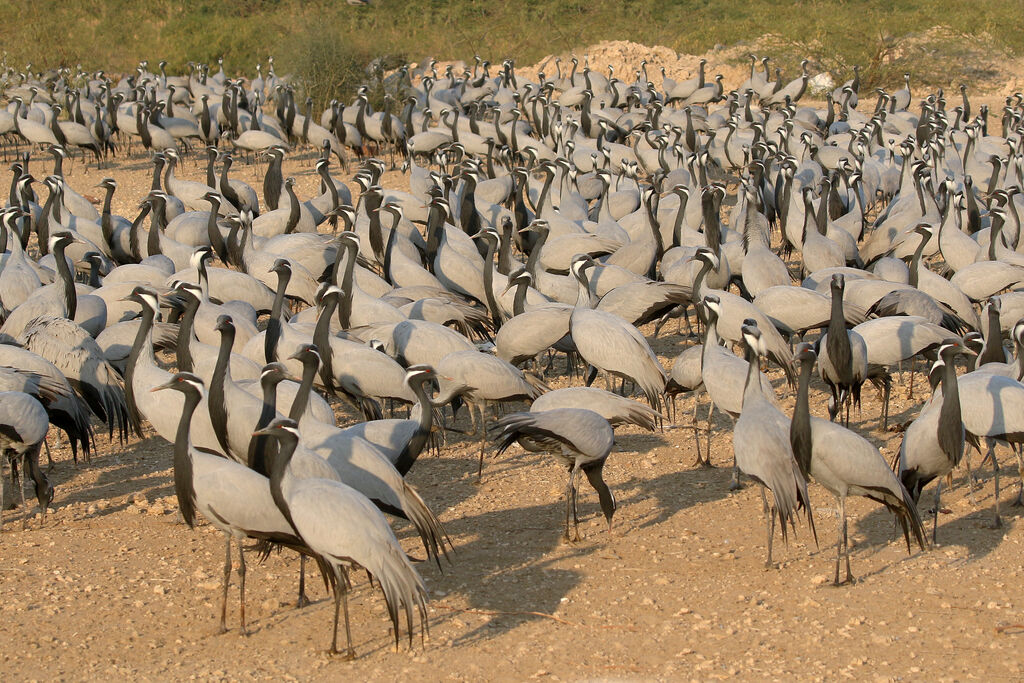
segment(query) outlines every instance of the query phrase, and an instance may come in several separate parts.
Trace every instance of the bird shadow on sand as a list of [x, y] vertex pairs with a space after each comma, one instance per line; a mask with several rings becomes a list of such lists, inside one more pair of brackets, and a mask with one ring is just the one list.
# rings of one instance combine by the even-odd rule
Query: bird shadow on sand
[[[91, 463], [87, 464], [80, 462], [77, 468], [68, 461], [58, 461], [53, 471], [48, 473], [56, 491], [55, 508], [80, 503], [85, 504], [106, 501], [107, 505], [89, 515], [96, 517], [108, 515], [123, 510], [132, 504], [131, 495], [139, 493], [146, 495], [149, 500], [174, 494], [172, 474], [166, 471], [171, 465], [169, 453], [166, 461], [153, 457], [154, 466], [149, 467], [139, 462], [140, 452], [148, 455], [158, 455], [168, 448], [166, 443], [158, 437], [152, 436], [129, 445], [124, 450], [93, 456]], [[91, 468], [100, 470], [94, 482], [86, 487], [73, 489], [69, 492], [63, 491], [62, 483], [72, 481], [83, 471], [87, 471]], [[126, 497], [124, 501], [116, 502], [122, 496]]]
[[731, 477], [731, 467], [694, 467], [689, 463], [681, 463], [682, 468], [653, 478], [630, 477], [613, 485], [618, 489], [631, 490], [630, 494], [620, 495], [619, 506], [635, 505], [646, 499], [655, 498], [656, 508], [633, 520], [633, 527], [644, 528], [663, 523], [681, 511], [725, 498], [729, 495], [728, 489]]
[[[934, 550], [939, 550], [945, 547], [964, 546], [967, 550], [969, 560], [979, 559], [986, 556], [999, 547], [1010, 522], [1005, 518], [1008, 508], [1005, 503], [1000, 507], [1004, 517], [1002, 529], [991, 529], [994, 512], [989, 495], [989, 505], [981, 499], [981, 490], [976, 490], [980, 504], [965, 515], [940, 513], [937, 534], [938, 545]], [[850, 519], [851, 526], [855, 526], [856, 532], [864, 538], [858, 545], [867, 545], [879, 549], [893, 542], [905, 547], [901, 529], [894, 525], [893, 515], [884, 507], [879, 507], [857, 520]], [[931, 544], [934, 519], [934, 483], [922, 493], [918, 507], [925, 533], [926, 540]], [[955, 486], [966, 485], [959, 477], [955, 482]], [[911, 536], [912, 548], [917, 551], [916, 544]]]
[[[565, 568], [566, 563], [598, 553], [604, 548], [604, 533], [589, 533], [593, 525], [585, 524], [597, 513], [595, 501], [580, 502], [581, 527], [586, 534], [578, 543], [567, 543], [562, 536], [564, 501], [555, 499], [551, 503], [488, 511], [448, 522], [449, 531], [460, 536], [475, 536], [474, 540], [457, 545], [452, 566], [442, 574], [434, 571], [429, 581], [434, 592], [440, 596], [432, 605], [439, 621], [446, 621], [466, 630], [452, 639], [457, 646], [487, 640], [531, 622], [551, 620], [562, 601], [583, 579], [583, 572]], [[450, 605], [441, 593], [454, 598], [458, 605]]]

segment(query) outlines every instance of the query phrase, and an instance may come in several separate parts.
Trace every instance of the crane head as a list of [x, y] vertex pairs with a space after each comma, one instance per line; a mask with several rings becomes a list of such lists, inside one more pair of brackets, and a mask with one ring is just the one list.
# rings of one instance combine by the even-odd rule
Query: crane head
[[971, 331], [964, 335], [963, 340], [966, 347], [977, 354], [981, 351], [984, 345], [984, 336], [979, 332], [975, 331]]
[[279, 256], [275, 261], [272, 267], [268, 271], [269, 274], [271, 272], [276, 273], [280, 276], [284, 276], [286, 272], [289, 276], [291, 273], [291, 265], [288, 259]]
[[304, 343], [299, 345], [297, 349], [288, 359], [303, 362], [308, 358], [315, 358], [318, 364], [319, 364], [321, 357], [318, 347], [314, 344], [310, 343]]
[[298, 383], [300, 380], [296, 378], [289, 373], [287, 368], [283, 363], [277, 362], [272, 362], [264, 366], [260, 374], [260, 378], [261, 382], [266, 381], [279, 382], [285, 380], [292, 381]]
[[794, 359], [799, 363], [813, 365], [817, 358], [817, 355], [814, 348], [814, 344], [807, 342], [802, 342], [797, 345], [794, 351]]
[[943, 361], [949, 363], [954, 359], [956, 355], [978, 355], [966, 346], [963, 339], [951, 337], [943, 341], [939, 347], [938, 352], [939, 358]]
[[264, 428], [253, 432], [253, 436], [266, 436], [283, 441], [292, 440], [297, 441], [299, 438], [298, 424], [293, 420], [286, 418], [277, 418]]
[[571, 271], [577, 279], [585, 278], [585, 273], [586, 269], [593, 267], [597, 265], [593, 258], [585, 254], [578, 254], [571, 260]]
[[216, 330], [222, 333], [229, 332], [234, 332], [235, 328], [232, 317], [226, 314], [218, 316], [215, 326]]
[[201, 378], [194, 374], [189, 372], [179, 372], [172, 376], [167, 383], [154, 387], [149, 391], [154, 392], [169, 389], [176, 390], [185, 393], [195, 392], [201, 397], [204, 391], [204, 384]]
[[744, 320], [741, 331], [744, 342], [752, 354], [756, 354], [756, 357], [761, 357], [767, 355], [767, 349], [765, 340], [764, 340], [755, 320], [749, 318]]

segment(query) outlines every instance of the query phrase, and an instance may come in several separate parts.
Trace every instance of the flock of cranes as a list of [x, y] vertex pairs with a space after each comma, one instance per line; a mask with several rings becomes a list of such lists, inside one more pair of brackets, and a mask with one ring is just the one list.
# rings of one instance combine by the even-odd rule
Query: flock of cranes
[[[701, 66], [692, 80], [654, 85], [644, 64], [628, 82], [573, 63], [534, 80], [478, 59], [470, 70], [400, 69], [387, 79], [382, 110], [374, 111], [364, 88], [349, 105], [334, 100], [316, 121], [309, 98], [299, 111], [293, 86], [270, 70], [247, 81], [195, 63], [183, 77], [150, 72], [147, 63], [116, 81], [103, 72], [7, 73], [0, 127], [14, 162], [0, 227], [0, 446], [23, 501], [29, 476], [44, 516], [55, 492], [39, 460], [49, 432], [89, 459], [98, 423], [122, 443], [146, 425], [174, 446], [174, 487], [183, 521], [191, 526], [199, 515], [225, 535], [221, 626], [225, 630], [233, 545], [238, 546], [241, 630], [245, 630], [245, 552], [283, 547], [300, 554], [299, 605], [305, 604], [305, 560], [313, 559], [336, 598], [331, 651], [354, 656], [347, 606], [348, 569], [364, 568], [384, 594], [394, 634], [427, 628], [426, 588], [393, 533], [387, 517], [409, 520], [429, 557], [440, 564], [452, 544], [427, 502], [404, 479], [423, 451], [438, 447], [464, 404], [479, 440], [481, 472], [489, 434], [501, 453], [513, 445], [553, 454], [567, 470], [565, 536], [578, 540], [578, 484], [585, 474], [610, 528], [618, 502], [601, 475], [621, 424], [654, 430], [675, 417], [675, 397], [692, 393], [698, 465], [710, 465], [712, 412], [716, 407], [734, 422], [734, 488], [744, 474], [763, 488], [769, 566], [776, 523], [785, 539], [802, 509], [814, 533], [808, 483], [814, 480], [837, 498], [841, 519], [834, 578], [851, 580], [845, 501], [850, 494], [876, 499], [894, 514], [908, 542], [928, 546], [917, 505], [922, 489], [935, 480], [935, 540], [942, 482], [974, 447], [995, 469], [995, 524], [1000, 523], [996, 445], [1012, 445], [1024, 478], [1024, 357], [1024, 289], [1022, 97], [1009, 98], [998, 122], [985, 106], [974, 111], [965, 88], [952, 108], [941, 91], [914, 98], [909, 84], [865, 107], [859, 71], [820, 105], [801, 106], [809, 72], [789, 82], [752, 57], [750, 78], [731, 92]], [[885, 428], [893, 372], [921, 357], [929, 362], [932, 393], [908, 428], [892, 465], [850, 422], [866, 381], [881, 390]], [[152, 185], [129, 217], [113, 213], [117, 181], [105, 178], [100, 211], [64, 176], [64, 162], [77, 146], [100, 164], [112, 154], [133, 153], [152, 160]], [[281, 164], [299, 146], [312, 147], [320, 194], [301, 200]], [[674, 318], [684, 348], [667, 371], [639, 327], [653, 323], [655, 336]], [[267, 158], [262, 188], [231, 178], [232, 151]], [[810, 415], [809, 386], [815, 367], [830, 393], [828, 420]], [[402, 157], [410, 191], [383, 188], [387, 157]], [[176, 177], [181, 158], [206, 152], [206, 182]], [[564, 354], [571, 387], [551, 391], [555, 354]], [[709, 400], [704, 453], [695, 412], [704, 393]], [[335, 161], [345, 170], [358, 159], [351, 186], [331, 175]], [[796, 391], [793, 415], [780, 410], [777, 392]], [[495, 409], [524, 401], [530, 409], [491, 419]], [[360, 419], [343, 428], [336, 420], [339, 405]], [[769, 380], [765, 364], [780, 368], [784, 382]], [[342, 611], [348, 644], [337, 647]]]

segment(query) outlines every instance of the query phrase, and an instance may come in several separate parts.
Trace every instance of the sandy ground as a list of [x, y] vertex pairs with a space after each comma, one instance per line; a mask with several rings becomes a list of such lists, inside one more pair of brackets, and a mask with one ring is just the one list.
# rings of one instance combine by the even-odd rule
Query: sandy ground
[[[802, 521], [787, 546], [775, 540], [777, 568], [765, 569], [765, 529], [758, 488], [748, 483], [740, 492], [727, 492], [732, 451], [730, 420], [718, 416], [712, 446], [713, 469], [694, 467], [693, 397], [680, 398], [678, 424], [655, 434], [620, 429], [604, 474], [619, 500], [614, 529], [608, 533], [593, 491], [582, 485], [583, 542], [562, 543], [565, 473], [549, 456], [514, 449], [496, 459], [490, 449], [482, 483], [476, 483], [476, 445], [453, 433], [438, 457], [426, 454], [408, 476], [451, 534], [456, 552], [442, 570], [424, 561], [417, 565], [429, 589], [429, 637], [394, 650], [381, 595], [357, 575], [351, 608], [358, 659], [350, 664], [327, 656], [333, 603], [321, 584], [312, 584], [312, 606], [294, 609], [298, 563], [292, 554], [275, 555], [262, 565], [250, 562], [247, 605], [251, 635], [239, 635], [235, 579], [229, 599], [229, 633], [216, 636], [224, 542], [206, 524], [193, 531], [176, 522], [170, 446], [155, 436], [120, 447], [102, 438], [92, 464], [73, 467], [67, 447], [55, 449], [56, 499], [44, 525], [35, 517], [23, 531], [19, 511], [6, 513], [0, 544], [0, 668], [6, 679], [339, 679], [624, 679], [801, 678], [1020, 679], [1022, 672], [1021, 508], [1010, 508], [1015, 470], [1009, 452], [1002, 451], [1004, 528], [990, 529], [993, 502], [991, 468], [984, 470], [972, 504], [962, 471], [943, 501], [935, 550], [907, 552], [888, 514], [871, 502], [855, 498], [849, 506], [854, 585], [831, 586], [837, 528], [835, 500], [816, 484], [810, 487], [820, 548]], [[148, 162], [138, 156], [100, 171], [74, 163], [68, 181], [84, 193], [106, 174], [120, 180], [115, 210], [130, 217], [148, 185]], [[878, 398], [866, 391], [863, 415], [852, 425], [892, 458], [902, 434], [877, 432]], [[891, 424], [906, 423], [917, 414], [922, 396], [907, 397], [905, 374], [894, 389]], [[666, 366], [693, 340], [670, 324], [653, 344]], [[285, 173], [298, 177], [301, 198], [316, 191], [308, 153], [288, 162]], [[263, 167], [239, 162], [232, 174], [258, 187]], [[413, 557], [424, 555], [409, 525], [399, 524], [399, 538]], [[793, 401], [778, 372], [771, 374], [788, 413]], [[824, 393], [815, 384], [811, 412], [824, 417]], [[179, 176], [199, 178], [204, 170], [187, 161]], [[402, 176], [389, 172], [385, 185], [401, 186]], [[921, 506], [923, 516], [931, 506], [931, 486]]]

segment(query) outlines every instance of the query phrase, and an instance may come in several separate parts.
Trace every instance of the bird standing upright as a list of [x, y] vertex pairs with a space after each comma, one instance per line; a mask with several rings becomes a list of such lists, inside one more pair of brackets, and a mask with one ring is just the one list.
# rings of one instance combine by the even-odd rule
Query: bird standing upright
[[[768, 537], [766, 567], [772, 567], [772, 547], [776, 518], [780, 523], [783, 540], [788, 539], [787, 524], [795, 524], [794, 514], [801, 507], [805, 509], [809, 526], [816, 537], [806, 484], [807, 473], [802, 470], [794, 456], [789, 437], [790, 422], [763, 392], [758, 376], [759, 357], [767, 352], [755, 322], [749, 321], [741, 327], [749, 369], [744, 389], [742, 411], [734, 429], [733, 442], [736, 466], [762, 486], [762, 500], [767, 516]], [[769, 507], [764, 494], [764, 487], [772, 492], [774, 503]]]

